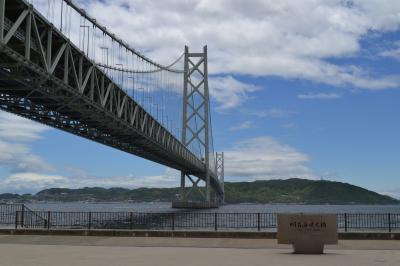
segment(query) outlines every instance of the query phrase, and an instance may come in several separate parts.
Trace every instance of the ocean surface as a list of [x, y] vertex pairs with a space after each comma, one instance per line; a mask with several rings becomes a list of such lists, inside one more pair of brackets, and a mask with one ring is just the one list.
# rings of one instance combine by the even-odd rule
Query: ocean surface
[[109, 212], [151, 212], [155, 213], [176, 212], [207, 212], [230, 213], [296, 213], [300, 212], [307, 213], [400, 213], [400, 205], [306, 205], [284, 204], [232, 204], [224, 205], [217, 209], [191, 210], [181, 210], [171, 208], [171, 203], [167, 202], [133, 203], [119, 202], [107, 203], [96, 203], [74, 202], [72, 203], [28, 203], [27, 206], [33, 210], [42, 211], [56, 211]]

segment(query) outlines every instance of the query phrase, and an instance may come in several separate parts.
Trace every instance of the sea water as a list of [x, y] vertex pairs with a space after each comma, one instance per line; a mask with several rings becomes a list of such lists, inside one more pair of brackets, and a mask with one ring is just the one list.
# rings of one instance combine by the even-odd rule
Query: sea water
[[[184, 211], [199, 212], [237, 213], [297, 213], [301, 212], [306, 213], [391, 213], [400, 213], [400, 205], [314, 205], [281, 204], [227, 204], [215, 209], [189, 210]], [[171, 208], [171, 203], [167, 202], [125, 203], [127, 202], [98, 203], [76, 202], [72, 202], [70, 203], [28, 203], [27, 206], [33, 210], [42, 211], [64, 211], [93, 212], [99, 211], [104, 212], [181, 212], [183, 211]]]

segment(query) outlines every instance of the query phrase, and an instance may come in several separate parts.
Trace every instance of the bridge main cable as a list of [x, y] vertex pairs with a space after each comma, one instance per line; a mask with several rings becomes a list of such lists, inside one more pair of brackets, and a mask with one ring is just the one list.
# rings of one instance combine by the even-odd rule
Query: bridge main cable
[[[100, 63], [96, 63], [96, 65], [100, 67], [109, 69], [123, 72], [128, 73], [137, 74], [141, 74], [154, 73], [159, 72], [165, 70], [165, 69], [147, 70], [140, 70], [128, 69], [120, 67], [116, 67], [106, 64]], [[182, 59], [185, 54], [183, 53], [182, 55], [177, 58], [174, 62], [167, 66], [165, 68], [171, 70], [171, 67], [175, 65]], [[175, 70], [170, 72], [177, 73], [182, 73], [182, 74], [186, 71], [182, 70], [182, 71]]]
[[88, 15], [86, 11], [78, 6], [71, 0], [61, 0], [63, 1], [77, 12], [83, 17], [85, 18], [98, 28], [100, 29], [107, 35], [114, 40], [123, 47], [130, 51], [145, 61], [159, 68], [159, 69], [171, 72], [178, 73], [184, 73], [184, 71], [183, 70], [173, 69], [169, 68], [172, 66], [177, 62], [178, 62], [183, 55], [175, 61], [170, 65], [166, 66], [158, 63], [152, 60], [139, 52], [121, 39], [118, 38], [112, 33], [104, 26], [100, 25], [97, 21], [97, 20]]

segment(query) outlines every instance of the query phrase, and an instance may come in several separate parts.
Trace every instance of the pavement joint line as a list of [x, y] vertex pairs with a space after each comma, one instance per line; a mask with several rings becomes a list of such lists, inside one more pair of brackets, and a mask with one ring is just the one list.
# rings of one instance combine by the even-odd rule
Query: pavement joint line
[[[272, 249], [285, 250], [291, 249], [291, 245], [278, 245], [276, 239], [245, 239], [223, 238], [177, 238], [155, 237], [114, 237], [116, 236], [103, 237], [79, 236], [81, 237], [67, 236], [39, 235], [3, 235], [0, 239], [0, 245], [4, 247], [7, 245], [19, 245], [30, 246], [34, 245], [43, 246], [69, 246], [92, 247], [123, 247], [164, 248], [197, 248], [201, 249], [214, 248], [223, 249], [270, 250]], [[382, 250], [391, 251], [400, 251], [400, 242], [395, 240], [377, 240], [373, 241], [357, 240], [340, 240], [338, 245], [326, 245], [326, 250], [353, 250], [376, 251]]]

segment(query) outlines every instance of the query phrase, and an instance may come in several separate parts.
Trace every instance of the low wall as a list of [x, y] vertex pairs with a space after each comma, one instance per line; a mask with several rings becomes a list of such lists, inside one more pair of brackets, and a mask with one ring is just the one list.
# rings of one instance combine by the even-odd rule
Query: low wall
[[[231, 238], [254, 239], [276, 239], [277, 233], [275, 232], [249, 232], [227, 231], [172, 231], [150, 230], [78, 230], [56, 229], [47, 230], [43, 229], [0, 229], [0, 235], [59, 235], [82, 236], [101, 236], [134, 237], [175, 237], [186, 238], [184, 237], [193, 238]], [[348, 233], [339, 232], [339, 239], [346, 240], [400, 240], [400, 233], [368, 232], [346, 232]]]

